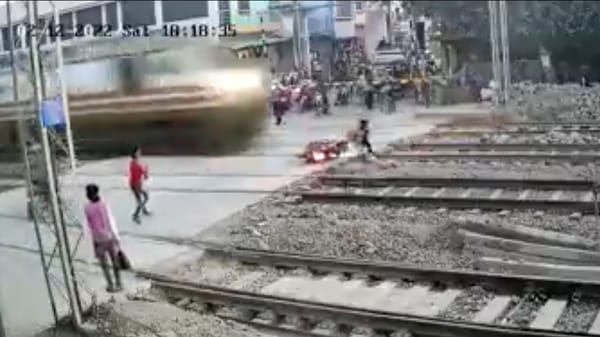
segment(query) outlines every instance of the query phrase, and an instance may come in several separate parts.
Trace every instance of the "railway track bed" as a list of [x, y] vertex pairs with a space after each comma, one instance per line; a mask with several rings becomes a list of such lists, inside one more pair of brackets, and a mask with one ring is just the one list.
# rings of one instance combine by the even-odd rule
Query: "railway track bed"
[[498, 210], [519, 209], [546, 209], [588, 213], [593, 213], [595, 209], [592, 188], [594, 183], [583, 180], [563, 180], [485, 179], [465, 179], [418, 177], [380, 177], [340, 176], [322, 176], [318, 179], [321, 187], [291, 193], [301, 196], [303, 200], [314, 202], [379, 202], [409, 206], [427, 206], [441, 208]]
[[[256, 326], [293, 332], [307, 336], [357, 336], [358, 332], [374, 331], [385, 336], [395, 332], [408, 331], [414, 336], [591, 336], [600, 334], [599, 300], [594, 295], [599, 291], [600, 283], [590, 281], [472, 272], [426, 269], [380, 262], [343, 259], [232, 247], [208, 246], [206, 250], [207, 256], [234, 260], [262, 268], [246, 267], [239, 277], [228, 282], [217, 280], [211, 284], [201, 284], [171, 279], [165, 276], [141, 272], [140, 276], [150, 278], [154, 287], [163, 290], [173, 301], [189, 304], [191, 300], [230, 318]], [[264, 278], [268, 270], [276, 270], [275, 277]], [[246, 288], [246, 284], [253, 284], [251, 291]], [[576, 326], [568, 322], [577, 321]], [[217, 310], [224, 305], [226, 309]]]
[[471, 134], [473, 135], [486, 133], [520, 135], [535, 134], [542, 134], [550, 132], [556, 132], [569, 133], [573, 132], [594, 134], [600, 132], [600, 124], [593, 125], [593, 124], [549, 125], [530, 125], [526, 124], [520, 125], [515, 125], [509, 124], [495, 127], [465, 127], [457, 126], [453, 127], [443, 126], [438, 126], [435, 130], [430, 133], [433, 135], [446, 135], [450, 136], [459, 134], [464, 135]]
[[476, 161], [480, 162], [493, 161], [511, 161], [518, 160], [540, 162], [568, 162], [574, 164], [583, 164], [596, 162], [600, 160], [600, 152], [572, 153], [529, 151], [471, 151], [459, 150], [437, 151], [394, 151], [377, 156], [379, 158], [388, 160], [405, 161]]
[[469, 152], [475, 151], [506, 152], [523, 152], [535, 154], [536, 153], [564, 153], [573, 155], [586, 154], [594, 154], [598, 155], [600, 149], [600, 145], [596, 144], [561, 144], [517, 143], [486, 143], [475, 141], [471, 142], [467, 141], [442, 143], [443, 142], [428, 142], [412, 143], [396, 144], [392, 145], [394, 150], [417, 151], [432, 151], [449, 150]]

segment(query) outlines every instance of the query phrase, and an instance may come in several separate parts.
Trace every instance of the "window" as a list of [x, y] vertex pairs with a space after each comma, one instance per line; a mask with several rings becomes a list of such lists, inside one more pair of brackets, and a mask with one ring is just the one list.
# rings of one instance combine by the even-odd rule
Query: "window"
[[150, 26], [156, 24], [155, 18], [154, 5], [154, 1], [148, 0], [133, 1], [121, 1], [122, 9], [122, 15], [123, 25], [127, 25], [135, 27], [147, 25]]
[[246, 0], [238, 0], [238, 13], [243, 14], [250, 14], [250, 1]]
[[90, 24], [96, 26], [102, 25], [102, 15], [100, 7], [92, 7], [86, 9], [80, 10], [76, 12], [76, 20], [78, 25], [85, 25]]
[[73, 36], [73, 26], [72, 13], [68, 12], [70, 13], [61, 14], [59, 17], [59, 23], [60, 25], [61, 23], [63, 32], [62, 32], [61, 36], [63, 40], [67, 40], [72, 38]]
[[114, 3], [109, 3], [105, 5], [106, 19], [106, 24], [110, 26], [115, 31], [119, 29], [118, 24], [118, 20], [116, 3], [112, 2]]
[[3, 27], [2, 29], [1, 27], [2, 35], [2, 42], [3, 50], [6, 51], [10, 50], [10, 46], [9, 31], [8, 27]]
[[225, 0], [219, 0], [218, 5], [218, 9], [221, 11], [227, 10], [227, 12], [230, 8], [230, 6], [229, 1]]
[[230, 7], [229, 1], [227, 0], [219, 0], [218, 4], [219, 14], [219, 24], [230, 24], [231, 22]]
[[351, 18], [352, 16], [352, 7], [353, 3], [350, 1], [337, 1], [336, 4], [336, 17], [341, 18]]
[[162, 0], [163, 19], [165, 22], [169, 22], [203, 17], [208, 17], [208, 1], [166, 1]]

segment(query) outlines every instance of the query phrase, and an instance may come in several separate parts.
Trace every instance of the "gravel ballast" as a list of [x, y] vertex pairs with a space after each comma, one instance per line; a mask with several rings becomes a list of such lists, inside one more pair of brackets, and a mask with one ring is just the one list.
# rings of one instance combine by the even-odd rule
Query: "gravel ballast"
[[540, 162], [520, 160], [489, 162], [483, 162], [457, 161], [450, 161], [438, 162], [432, 161], [426, 162], [410, 161], [398, 162], [396, 167], [384, 169], [375, 164], [369, 163], [365, 164], [357, 161], [350, 161], [327, 171], [326, 174], [347, 174], [369, 176], [432, 177], [473, 178], [510, 178], [529, 179], [533, 178], [542, 179], [585, 179], [594, 174], [587, 165], [573, 165], [565, 163]]
[[596, 86], [586, 88], [576, 84], [571, 84], [559, 85], [555, 84], [531, 83], [524, 82], [512, 85], [510, 94], [511, 98], [507, 107], [507, 111], [532, 120], [543, 121], [577, 122], [598, 121], [599, 119], [597, 112], [600, 105], [600, 87]]
[[570, 332], [587, 332], [591, 327], [600, 309], [600, 301], [596, 298], [590, 297], [575, 293], [574, 295], [570, 297], [567, 306], [555, 326], [555, 329]]
[[470, 214], [465, 218], [465, 211], [438, 209], [420, 209], [412, 207], [400, 208], [381, 205], [331, 204], [286, 202], [284, 197], [272, 197], [267, 200], [249, 207], [226, 220], [227, 228], [221, 228], [221, 232], [199, 237], [235, 245], [264, 249], [296, 252], [310, 254], [362, 259], [393, 261], [431, 267], [473, 269], [476, 256], [467, 249], [463, 249], [462, 241], [456, 235], [457, 228], [468, 219], [493, 224], [520, 225], [585, 237], [594, 240], [600, 239], [600, 227], [593, 216], [573, 217], [537, 211], [515, 211], [505, 214], [491, 212]]
[[440, 318], [467, 321], [472, 320], [479, 311], [483, 309], [488, 302], [493, 298], [494, 293], [485, 289], [480, 286], [472, 286], [461, 293], [453, 302], [453, 303], [440, 314]]
[[222, 320], [212, 315], [203, 315], [193, 312], [184, 310], [170, 304], [161, 302], [123, 301], [125, 302], [108, 303], [100, 307], [93, 318], [102, 336], [119, 337], [154, 337], [158, 336], [169, 337], [259, 337], [263, 335], [243, 325]]

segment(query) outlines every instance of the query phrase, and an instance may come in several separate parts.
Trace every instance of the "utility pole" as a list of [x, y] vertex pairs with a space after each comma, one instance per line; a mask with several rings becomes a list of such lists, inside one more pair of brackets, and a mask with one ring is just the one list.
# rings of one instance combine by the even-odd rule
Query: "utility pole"
[[3, 318], [2, 316], [2, 312], [0, 309], [0, 337], [8, 337], [8, 336], [5, 329], [4, 324]]
[[307, 71], [309, 78], [312, 78], [312, 56], [310, 50], [310, 33], [308, 23], [308, 16], [304, 13], [303, 13], [301, 22], [303, 34], [303, 44], [304, 66]]
[[[65, 123], [69, 160], [71, 169], [73, 173], [76, 168], [76, 159], [74, 147], [74, 143], [71, 125], [68, 94], [64, 71], [64, 64], [62, 40], [60, 34], [56, 34], [56, 40], [57, 65], [58, 69], [57, 70], [61, 94], [61, 102], [65, 118]], [[59, 12], [57, 7], [51, 0], [50, 2], [53, 8], [54, 24], [59, 25]]]
[[488, 3], [489, 8], [490, 26], [490, 38], [491, 50], [492, 68], [494, 81], [496, 85], [494, 89], [494, 102], [497, 107], [500, 102], [500, 96], [503, 90], [502, 75], [500, 67], [500, 62], [498, 40], [498, 9], [497, 2], [493, 0], [489, 0]]
[[507, 10], [507, 4], [505, 0], [499, 1], [500, 19], [500, 33], [501, 37], [502, 57], [502, 61], [504, 81], [503, 80], [504, 88], [503, 86], [504, 96], [504, 105], [508, 104], [510, 92], [511, 78], [510, 54], [509, 47], [508, 25]]
[[[15, 44], [14, 31], [12, 28], [11, 5], [10, 1], [6, 0], [5, 5], [9, 38], [9, 57], [11, 65], [12, 88], [13, 94], [13, 99], [16, 103], [20, 100], [19, 93], [19, 81], [16, 62], [14, 54], [14, 48]], [[27, 120], [25, 117], [25, 109], [20, 108], [18, 116], [17, 128], [19, 137], [19, 141], [25, 166], [25, 179], [28, 186], [32, 186], [31, 177], [31, 168], [28, 160], [27, 159], [27, 139], [29, 139], [29, 129]], [[31, 201], [32, 203], [31, 195], [27, 194], [27, 202], [28, 218], [32, 218], [31, 211]]]
[[[38, 116], [41, 132], [42, 147], [44, 154], [44, 159], [46, 170], [49, 198], [57, 241], [58, 252], [61, 260], [62, 272], [74, 326], [77, 328], [81, 326], [82, 320], [80, 307], [78, 301], [77, 288], [72, 272], [73, 268], [70, 262], [70, 254], [67, 243], [66, 232], [59, 203], [56, 174], [53, 165], [53, 156], [50, 151], [50, 144], [47, 126], [43, 122], [42, 116]], [[41, 75], [40, 58], [38, 51], [38, 36], [35, 34], [30, 34], [29, 54], [32, 68], [33, 88], [35, 106], [37, 115], [41, 113], [43, 104], [42, 77]], [[27, 11], [28, 23], [32, 26], [36, 26], [38, 19], [35, 15], [33, 8], [35, 5], [34, 1], [29, 0], [27, 3]], [[43, 251], [39, 252], [43, 255]]]
[[[30, 128], [29, 121], [25, 116], [25, 109], [21, 109], [19, 113], [18, 127], [20, 144], [23, 156], [23, 160], [25, 168], [25, 178], [27, 186], [27, 212], [29, 217], [33, 220], [40, 256], [41, 264], [43, 268], [47, 265], [39, 224], [34, 215], [34, 187], [32, 179], [32, 170], [28, 154], [29, 142], [32, 136]], [[15, 43], [14, 32], [12, 28], [12, 23], [11, 6], [10, 1], [6, 0], [6, 10], [8, 31], [9, 33], [9, 54], [11, 62], [11, 66], [13, 90], [13, 97], [15, 101], [19, 101], [19, 84], [16, 66], [17, 61], [14, 57], [14, 51]], [[58, 314], [50, 279], [48, 273], [44, 271], [44, 277], [49, 298], [51, 309], [55, 322], [58, 323]], [[29, 6], [25, 8], [29, 11]]]
[[293, 44], [294, 56], [295, 66], [299, 69], [302, 63], [301, 60], [301, 52], [300, 29], [299, 23], [300, 11], [300, 4], [298, 0], [295, 0], [293, 6], [294, 6], [293, 11], [293, 40], [292, 38]]

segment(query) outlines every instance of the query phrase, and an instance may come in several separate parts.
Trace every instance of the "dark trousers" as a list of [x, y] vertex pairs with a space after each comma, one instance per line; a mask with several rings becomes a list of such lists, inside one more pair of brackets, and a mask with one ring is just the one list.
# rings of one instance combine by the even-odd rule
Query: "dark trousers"
[[[120, 272], [117, 260], [117, 251], [118, 251], [116, 242], [111, 241], [109, 242], [94, 242], [95, 254], [98, 260], [104, 276], [108, 285], [109, 290], [122, 286]], [[112, 265], [113, 272], [114, 276], [114, 283], [111, 276], [109, 264], [109, 258]]]
[[368, 153], [371, 154], [373, 153], [373, 149], [371, 144], [368, 138], [366, 137], [362, 139], [361, 144], [362, 147], [367, 149]]
[[133, 193], [136, 200], [136, 208], [133, 215], [134, 219], [139, 217], [141, 212], [148, 213], [148, 211], [146, 207], [146, 205], [149, 199], [148, 193], [141, 187], [143, 186], [132, 186], [131, 188]]
[[365, 102], [368, 110], [372, 110], [373, 108], [374, 95], [372, 91], [368, 91], [366, 94], [365, 98]]

